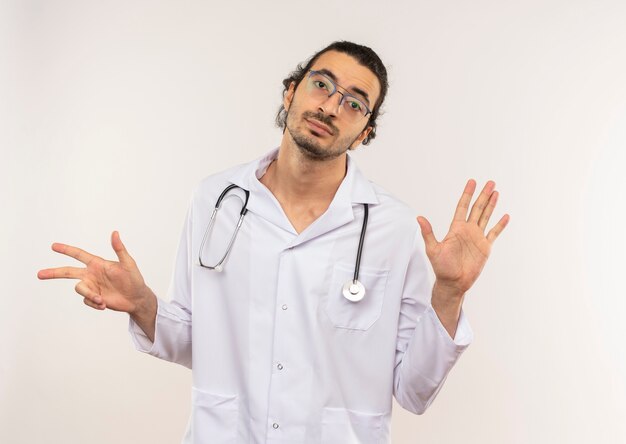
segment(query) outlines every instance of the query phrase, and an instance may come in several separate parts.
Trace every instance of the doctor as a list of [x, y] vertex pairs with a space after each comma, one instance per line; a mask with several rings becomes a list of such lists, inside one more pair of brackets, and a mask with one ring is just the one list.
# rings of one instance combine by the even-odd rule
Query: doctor
[[[284, 99], [276, 122], [284, 129], [280, 146], [255, 161], [206, 178], [195, 190], [181, 237], [168, 302], [156, 296], [145, 283], [136, 264], [115, 231], [110, 241], [119, 261], [108, 261], [72, 246], [55, 243], [51, 249], [81, 261], [86, 267], [64, 267], [40, 270], [39, 279], [77, 278], [76, 291], [88, 306], [99, 310], [110, 309], [129, 313], [131, 337], [139, 350], [193, 369], [192, 412], [184, 443], [389, 443], [392, 396], [408, 411], [421, 414], [432, 402], [454, 364], [473, 337], [461, 308], [465, 295], [479, 275], [489, 256], [492, 244], [509, 222], [506, 214], [490, 230], [486, 229], [499, 195], [489, 180], [471, 206], [477, 183], [470, 179], [464, 188], [447, 235], [439, 242], [425, 217], [414, 218], [412, 210], [363, 176], [347, 152], [375, 138], [376, 118], [387, 91], [387, 73], [379, 57], [369, 48], [349, 42], [336, 42], [320, 51], [284, 81]], [[436, 277], [433, 286], [428, 280], [428, 261]], [[218, 213], [211, 217], [220, 195], [232, 185], [220, 201]]]

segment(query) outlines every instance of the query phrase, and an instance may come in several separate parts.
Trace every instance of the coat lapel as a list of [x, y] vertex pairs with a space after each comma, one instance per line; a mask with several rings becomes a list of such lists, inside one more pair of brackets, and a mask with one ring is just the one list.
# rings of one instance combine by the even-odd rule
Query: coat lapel
[[353, 221], [355, 217], [353, 208], [360, 207], [363, 203], [378, 204], [378, 199], [372, 185], [363, 175], [352, 158], [348, 155], [347, 173], [326, 212], [324, 213], [300, 234], [296, 232], [286, 216], [279, 203], [269, 190], [259, 182], [258, 178], [262, 176], [270, 163], [277, 155], [278, 149], [274, 149], [264, 156], [238, 170], [231, 176], [230, 181], [235, 184], [250, 191], [248, 210], [278, 227], [291, 233], [295, 236], [286, 248], [294, 247], [338, 228]]

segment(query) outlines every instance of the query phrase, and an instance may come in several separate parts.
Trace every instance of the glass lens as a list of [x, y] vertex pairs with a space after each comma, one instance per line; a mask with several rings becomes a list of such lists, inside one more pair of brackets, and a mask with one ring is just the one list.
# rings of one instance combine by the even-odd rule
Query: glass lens
[[307, 84], [307, 92], [313, 96], [318, 97], [327, 97], [331, 95], [335, 90], [335, 86], [333, 82], [326, 76], [320, 73], [310, 73]]
[[354, 120], [359, 119], [367, 113], [367, 109], [364, 103], [360, 100], [355, 97], [346, 94], [343, 99], [343, 109], [347, 117]]

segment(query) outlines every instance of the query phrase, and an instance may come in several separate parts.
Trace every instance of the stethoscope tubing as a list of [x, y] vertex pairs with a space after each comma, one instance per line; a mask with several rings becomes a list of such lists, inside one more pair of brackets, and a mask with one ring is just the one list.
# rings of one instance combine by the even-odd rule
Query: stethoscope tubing
[[[199, 249], [199, 262], [202, 267], [219, 272], [223, 271], [223, 264], [231, 251], [236, 237], [242, 225], [244, 217], [247, 213], [247, 206], [250, 192], [234, 184], [232, 184], [225, 188], [219, 196], [209, 222]], [[221, 204], [226, 195], [234, 188], [238, 188], [243, 190], [245, 194], [245, 199], [236, 228], [230, 240], [224, 255], [217, 264], [213, 266], [207, 265], [202, 262], [202, 253], [204, 250], [204, 246], [208, 236], [211, 231], [216, 219], [217, 213], [221, 207]]]
[[356, 284], [359, 275], [361, 258], [364, 241], [366, 229], [367, 228], [368, 216], [369, 211], [367, 202], [363, 204], [364, 212], [363, 221], [360, 236], [355, 265], [355, 268], [353, 280]]
[[[237, 185], [232, 184], [225, 188], [218, 198], [200, 246], [199, 253], [199, 262], [201, 267], [220, 272], [223, 270], [223, 264], [226, 260], [231, 250], [237, 235], [242, 225], [244, 217], [247, 213], [247, 206], [250, 193]], [[245, 199], [236, 228], [229, 242], [224, 255], [216, 265], [212, 266], [207, 265], [202, 262], [202, 255], [209, 233], [211, 232], [216, 220], [217, 214], [226, 195], [234, 188], [238, 188], [245, 192]], [[364, 298], [365, 292], [364, 286], [358, 281], [361, 259], [368, 219], [369, 207], [367, 203], [363, 203], [364, 212], [362, 225], [355, 264], [353, 279], [346, 282], [342, 288], [342, 292], [345, 298], [352, 302], [357, 302]]]

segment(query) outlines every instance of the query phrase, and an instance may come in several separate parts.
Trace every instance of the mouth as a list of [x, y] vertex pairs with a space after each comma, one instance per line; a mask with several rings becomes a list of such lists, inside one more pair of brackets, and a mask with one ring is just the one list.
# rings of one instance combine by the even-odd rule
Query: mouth
[[325, 125], [317, 120], [311, 119], [306, 119], [305, 117], [305, 121], [306, 121], [310, 128], [319, 133], [330, 135], [333, 135], [333, 133], [328, 126]]

